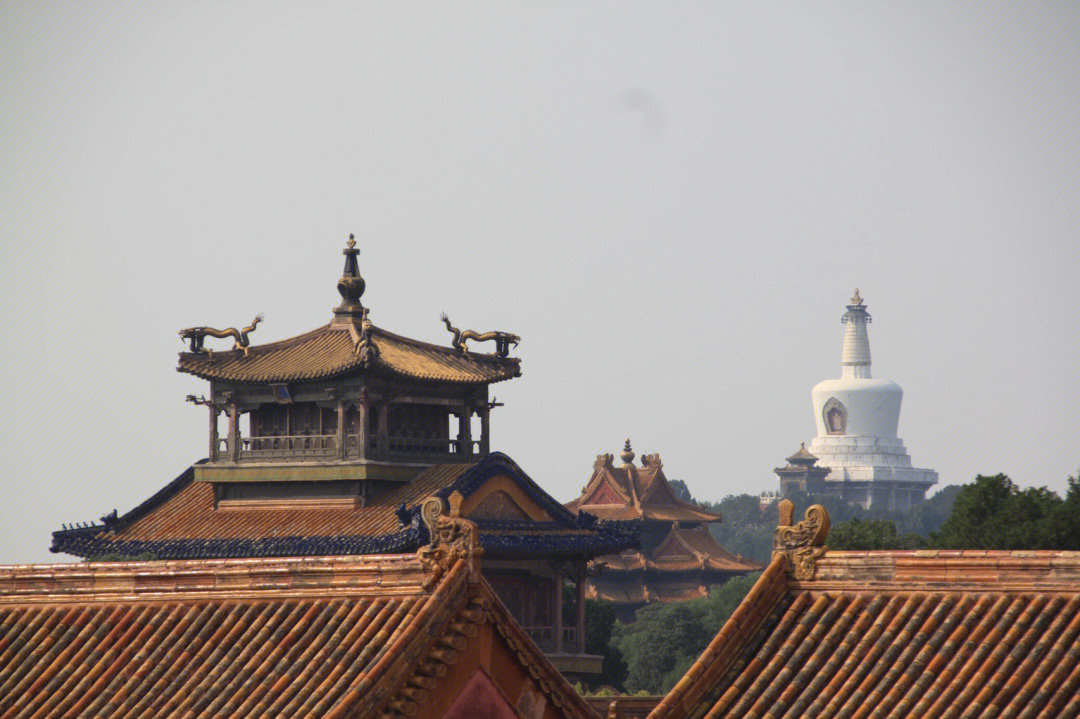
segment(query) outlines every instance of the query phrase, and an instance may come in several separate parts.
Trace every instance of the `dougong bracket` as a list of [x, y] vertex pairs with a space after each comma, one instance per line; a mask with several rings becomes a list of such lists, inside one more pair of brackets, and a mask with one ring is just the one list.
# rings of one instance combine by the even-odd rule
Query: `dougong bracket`
[[476, 523], [459, 516], [461, 495], [455, 492], [451, 497], [449, 512], [442, 498], [432, 495], [421, 504], [421, 516], [429, 532], [430, 543], [418, 549], [418, 555], [425, 568], [432, 572], [432, 576], [426, 584], [430, 587], [459, 559], [463, 559], [468, 563], [469, 582], [477, 582], [480, 578], [480, 557], [484, 553], [479, 541], [479, 533]]
[[774, 557], [779, 553], [785, 556], [788, 570], [798, 580], [813, 580], [816, 569], [816, 560], [825, 553], [824, 545], [830, 526], [830, 519], [827, 511], [822, 505], [813, 505], [807, 509], [805, 520], [793, 525], [794, 505], [790, 500], [784, 499], [779, 504], [780, 522], [774, 533], [773, 552]]

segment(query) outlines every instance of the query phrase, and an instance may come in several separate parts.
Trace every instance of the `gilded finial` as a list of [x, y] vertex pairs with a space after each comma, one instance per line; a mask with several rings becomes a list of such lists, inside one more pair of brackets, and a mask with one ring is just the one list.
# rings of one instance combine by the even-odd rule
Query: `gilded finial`
[[850, 301], [854, 305], [859, 305], [863, 304], [863, 300], [860, 295], [859, 289], [857, 287], [854, 291], [854, 294]]
[[620, 454], [620, 458], [624, 461], [624, 466], [632, 466], [636, 454], [632, 451], [631, 442], [628, 437], [625, 441], [623, 450]]

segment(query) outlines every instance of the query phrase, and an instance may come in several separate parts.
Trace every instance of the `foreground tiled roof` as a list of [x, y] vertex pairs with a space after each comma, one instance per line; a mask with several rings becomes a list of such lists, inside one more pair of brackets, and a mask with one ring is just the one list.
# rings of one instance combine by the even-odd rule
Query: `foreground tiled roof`
[[[350, 326], [329, 324], [304, 334], [277, 342], [250, 347], [247, 353], [236, 350], [208, 353], [180, 353], [178, 370], [203, 378], [255, 383], [299, 381], [332, 378], [353, 372], [365, 364], [363, 356], [355, 351], [357, 336]], [[520, 359], [504, 358], [472, 352], [459, 352], [451, 347], [439, 346], [406, 338], [373, 326], [371, 336], [377, 351], [373, 368], [416, 379], [469, 384], [486, 384], [520, 376]]]
[[793, 555], [778, 552], [758, 582], [690, 670], [651, 715], [652, 719], [715, 717], [1080, 717], [1080, 552], [899, 551], [895, 552], [828, 552], [808, 565], [812, 577], [799, 579], [792, 569]]
[[490, 557], [522, 557], [575, 552], [589, 557], [636, 545], [637, 535], [625, 528], [575, 517], [534, 483], [511, 459], [500, 453], [491, 453], [476, 463], [436, 465], [410, 481], [376, 496], [364, 506], [290, 505], [271, 507], [239, 504], [226, 508], [215, 508], [212, 484], [195, 480], [190, 469], [145, 502], [109, 526], [98, 525], [54, 532], [52, 550], [84, 557], [99, 557], [111, 554], [138, 556], [148, 554], [164, 559], [388, 553], [414, 551], [427, 541], [426, 530], [418, 517], [417, 504], [434, 493], [446, 499], [455, 490], [467, 497], [495, 474], [508, 476], [553, 518], [549, 521], [479, 521], [482, 544]]
[[594, 714], [511, 619], [493, 592], [464, 559], [451, 559], [440, 576], [414, 555], [325, 558], [16, 566], [0, 567], [0, 717], [146, 717], [228, 716], [233, 717], [386, 717], [444, 712], [469, 677], [494, 677], [502, 693], [519, 692], [535, 705], [535, 694], [550, 708], [545, 716], [591, 718]]

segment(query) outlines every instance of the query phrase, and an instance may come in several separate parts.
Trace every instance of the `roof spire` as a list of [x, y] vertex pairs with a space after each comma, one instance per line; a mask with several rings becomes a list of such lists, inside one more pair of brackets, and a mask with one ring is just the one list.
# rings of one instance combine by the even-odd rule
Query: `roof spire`
[[864, 301], [856, 287], [850, 304], [846, 306], [847, 312], [843, 315], [842, 320], [846, 327], [842, 351], [842, 378], [852, 377], [857, 378], [870, 378], [871, 356], [866, 325], [873, 320], [866, 310]]
[[345, 260], [342, 277], [337, 284], [337, 288], [342, 297], [342, 302], [334, 311], [336, 318], [362, 320], [363, 310], [360, 299], [365, 289], [365, 282], [359, 271], [357, 258], [359, 251], [356, 247], [354, 235], [350, 233], [344, 250]]
[[624, 466], [633, 466], [633, 461], [635, 457], [635, 453], [632, 451], [630, 439], [628, 437], [625, 441], [623, 450], [620, 454], [620, 458], [624, 461]]

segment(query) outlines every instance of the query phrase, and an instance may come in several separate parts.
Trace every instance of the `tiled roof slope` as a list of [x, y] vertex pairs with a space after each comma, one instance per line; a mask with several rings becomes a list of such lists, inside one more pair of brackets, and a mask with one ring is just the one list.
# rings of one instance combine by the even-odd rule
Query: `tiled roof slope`
[[[285, 382], [333, 378], [355, 371], [364, 364], [363, 356], [355, 351], [357, 338], [350, 326], [328, 324], [304, 334], [277, 342], [250, 347], [247, 353], [233, 350], [211, 353], [180, 352], [178, 370], [203, 378], [252, 383]], [[403, 337], [372, 326], [371, 336], [377, 351], [373, 367], [410, 378], [467, 384], [487, 384], [520, 376], [520, 360], [470, 352], [460, 352], [451, 347], [438, 346]]]
[[532, 501], [544, 508], [552, 521], [479, 521], [481, 542], [489, 557], [510, 556], [519, 557], [561, 553], [577, 553], [594, 556], [636, 545], [638, 537], [629, 529], [574, 516], [546, 493], [507, 456], [496, 451], [473, 463], [435, 465], [410, 481], [374, 497], [364, 506], [310, 506], [299, 502], [292, 506], [244, 506], [242, 502], [215, 510], [212, 484], [195, 481], [190, 469], [160, 491], [155, 496], [109, 526], [98, 525], [54, 532], [52, 550], [88, 558], [112, 554], [137, 556], [148, 553], [159, 559], [360, 554], [414, 551], [427, 541], [426, 530], [419, 518], [417, 508], [420, 502], [434, 493], [446, 500], [455, 490], [467, 498], [495, 474], [510, 477]]
[[573, 512], [584, 510], [602, 519], [619, 521], [645, 519], [664, 521], [709, 522], [721, 521], [720, 515], [708, 512], [676, 497], [664, 474], [659, 455], [644, 455], [640, 467], [629, 462], [619, 467], [614, 466], [612, 454], [598, 455], [591, 475], [580, 497], [565, 505]]
[[651, 719], [718, 717], [834, 717], [859, 718], [942, 717], [1051, 718], [1080, 716], [1080, 552], [899, 551], [895, 552], [827, 552], [811, 566], [811, 579], [789, 574], [790, 556], [778, 551], [758, 582], [683, 679], [650, 715]]
[[525, 691], [533, 707], [538, 694], [547, 706], [543, 718], [570, 717], [589, 719], [596, 716], [514, 623], [486, 583], [473, 575], [465, 558], [454, 559], [438, 578], [416, 555], [294, 559], [0, 566], [0, 715], [7, 717], [180, 717], [184, 716], [277, 717], [386, 717], [444, 712], [468, 677], [480, 672], [495, 678], [512, 702]]
[[681, 527], [675, 524], [666, 538], [655, 548], [648, 550], [628, 550], [615, 555], [607, 555], [596, 560], [605, 565], [604, 572], [636, 571], [645, 569], [667, 571], [706, 569], [724, 572], [743, 573], [761, 570], [762, 566], [731, 553], [716, 541], [706, 527]]

